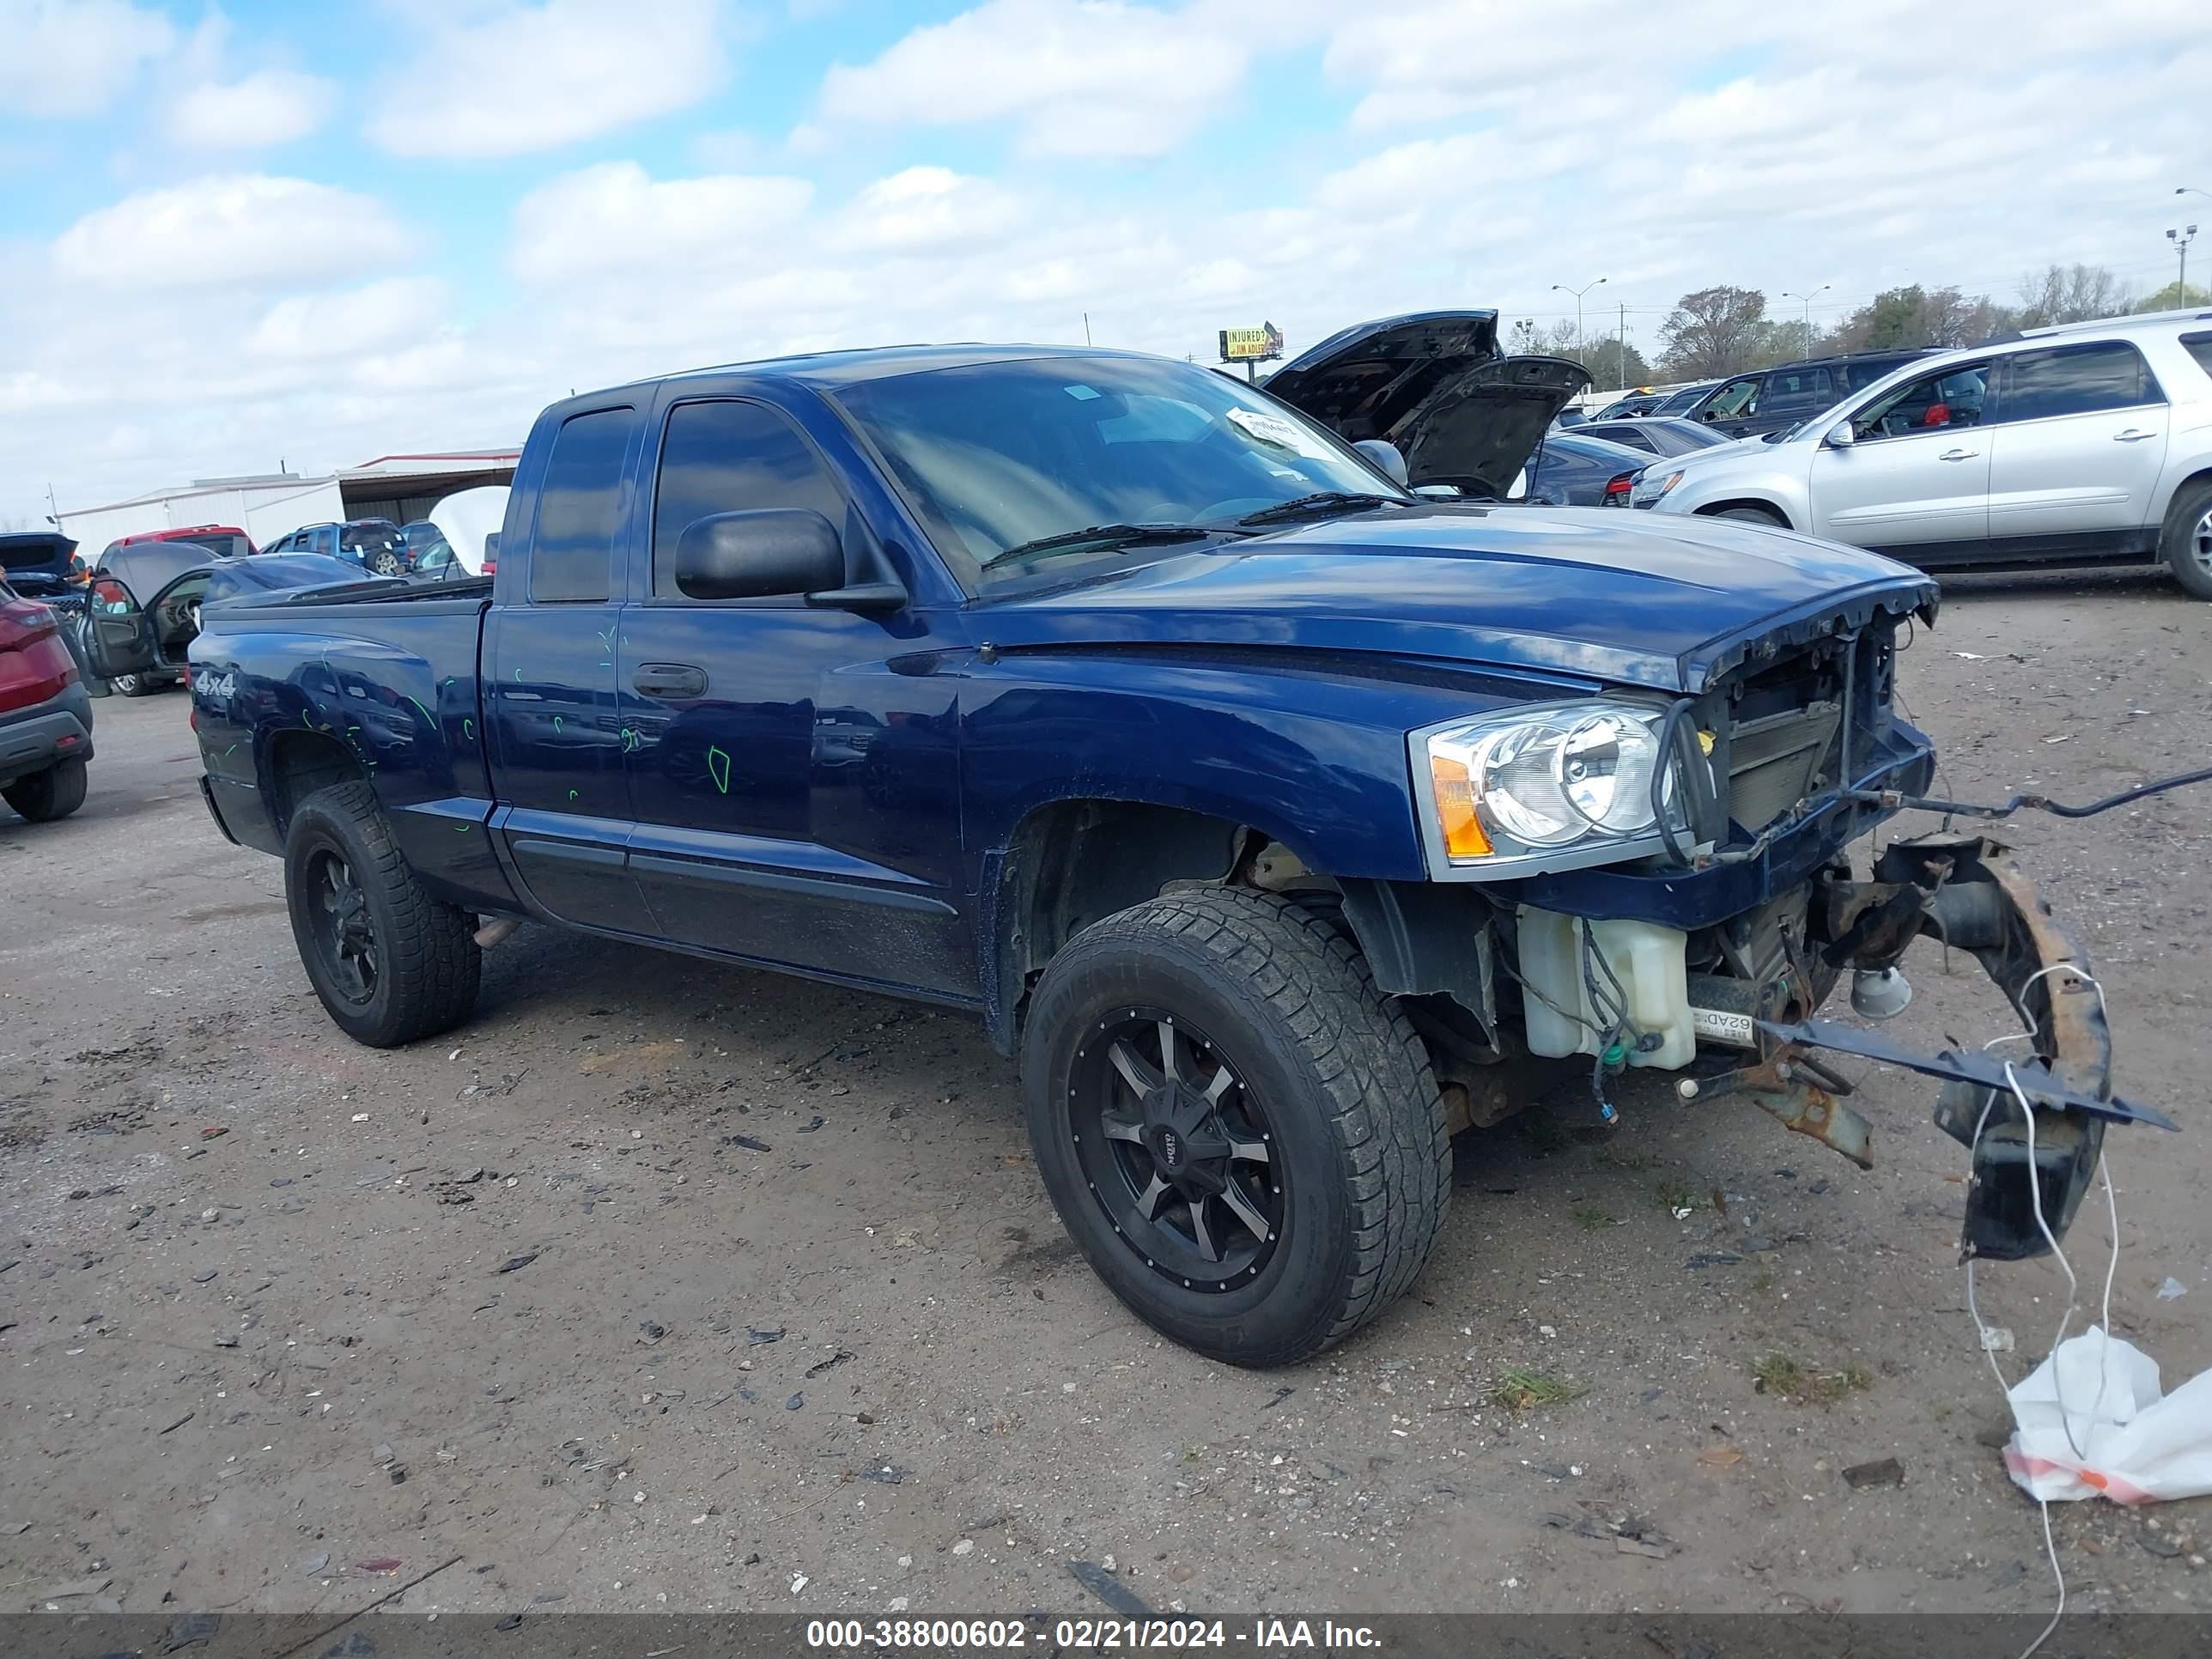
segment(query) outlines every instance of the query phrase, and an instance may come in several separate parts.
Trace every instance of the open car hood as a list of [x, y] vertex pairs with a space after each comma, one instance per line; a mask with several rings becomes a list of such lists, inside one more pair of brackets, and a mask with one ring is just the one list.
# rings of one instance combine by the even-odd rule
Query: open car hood
[[1499, 355], [1495, 310], [1418, 313], [1353, 325], [1311, 348], [1267, 379], [1264, 389], [1349, 440], [1386, 439], [1405, 456], [1412, 484], [1452, 483], [1468, 493], [1503, 498], [1561, 409], [1592, 384], [1583, 367], [1561, 358]]

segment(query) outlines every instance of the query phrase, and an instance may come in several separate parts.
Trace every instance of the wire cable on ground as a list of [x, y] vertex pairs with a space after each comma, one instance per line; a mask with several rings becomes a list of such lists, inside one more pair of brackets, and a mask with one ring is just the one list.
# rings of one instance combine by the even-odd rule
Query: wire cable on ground
[[[2034, 1113], [2009, 1062], [2005, 1066], [2006, 1080], [2024, 1116], [2027, 1143], [2027, 1171], [2034, 1218], [2069, 1284], [2069, 1295], [2051, 1349], [2052, 1386], [2062, 1425], [2076, 1457], [2087, 1462], [2066, 1410], [2057, 1353], [2078, 1303], [2078, 1279], [2045, 1217], [2035, 1164]], [[2101, 1303], [2099, 1389], [2091, 1406], [2089, 1421], [2094, 1426], [2107, 1389], [2112, 1300], [2119, 1245], [2119, 1221], [2108, 1155], [2099, 1158], [2111, 1229], [2109, 1257]], [[2106, 1007], [2102, 984], [2075, 963], [2062, 962], [2043, 968], [2025, 982], [2014, 1000], [2029, 1030], [2000, 1036], [1984, 1045], [1984, 1052], [2010, 1042], [2035, 1040], [2041, 1025], [2025, 1005], [2027, 991], [2048, 975], [2063, 970], [2090, 986], [2097, 994], [2101, 1013]], [[2057, 1628], [2067, 1607], [2067, 1585], [2056, 1547], [2048, 1498], [2038, 1498], [2048, 1558], [2057, 1591], [2057, 1603], [2046, 1626], [2019, 1657], [2032, 1659]], [[1990, 1328], [1980, 1316], [1976, 1291], [1975, 1259], [1970, 1255], [1966, 1261], [1966, 1300], [1985, 1360], [2009, 1408], [2010, 1389], [1996, 1361]], [[1992, 1091], [1976, 1123], [1970, 1155], [1975, 1152], [1997, 1098]]]

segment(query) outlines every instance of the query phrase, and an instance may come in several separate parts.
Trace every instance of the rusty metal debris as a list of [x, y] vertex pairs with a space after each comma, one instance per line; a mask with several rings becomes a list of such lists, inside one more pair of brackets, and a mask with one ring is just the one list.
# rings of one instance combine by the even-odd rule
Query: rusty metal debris
[[1836, 1151], [1863, 1169], [1872, 1168], [1870, 1127], [1863, 1117], [1836, 1097], [1852, 1086], [1795, 1048], [1784, 1044], [1756, 1064], [1711, 1076], [1682, 1078], [1676, 1088], [1684, 1100], [1702, 1100], [1736, 1094], [1745, 1095], [1792, 1131], [1808, 1135]]

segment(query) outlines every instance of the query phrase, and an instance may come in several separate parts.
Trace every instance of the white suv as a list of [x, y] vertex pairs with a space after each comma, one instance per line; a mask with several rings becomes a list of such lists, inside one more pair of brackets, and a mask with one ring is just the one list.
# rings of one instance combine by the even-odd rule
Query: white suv
[[2163, 560], [2191, 594], [2212, 600], [2212, 310], [2190, 310], [2033, 330], [2007, 342], [1919, 359], [1787, 432], [1651, 465], [1639, 476], [1631, 496], [1636, 507], [1761, 521], [1878, 550], [1927, 569], [2034, 567]]

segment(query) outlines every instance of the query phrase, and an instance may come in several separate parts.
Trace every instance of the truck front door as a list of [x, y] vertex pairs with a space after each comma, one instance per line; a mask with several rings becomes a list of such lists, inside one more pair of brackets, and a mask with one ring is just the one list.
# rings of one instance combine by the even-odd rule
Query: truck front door
[[653, 498], [622, 623], [619, 688], [635, 829], [629, 862], [667, 939], [744, 957], [962, 998], [975, 990], [974, 954], [955, 903], [959, 884], [956, 678], [894, 666], [925, 661], [943, 645], [927, 613], [905, 610], [888, 617], [809, 607], [800, 592], [744, 600], [696, 600], [676, 588], [673, 556], [684, 527], [702, 516], [748, 509], [802, 508], [820, 513], [848, 539], [868, 534], [835, 471], [812, 441], [780, 410], [744, 398], [689, 396], [680, 383], [666, 393], [652, 456]]

